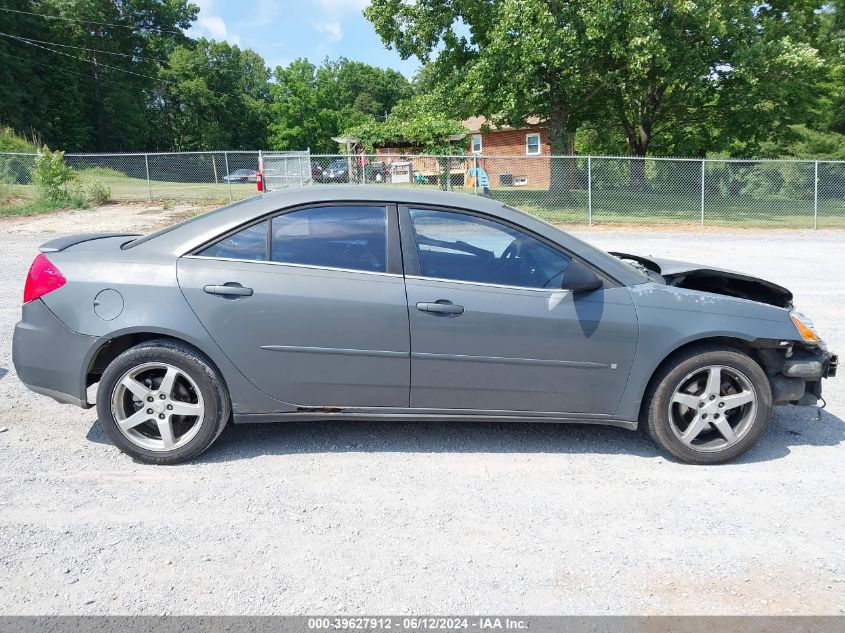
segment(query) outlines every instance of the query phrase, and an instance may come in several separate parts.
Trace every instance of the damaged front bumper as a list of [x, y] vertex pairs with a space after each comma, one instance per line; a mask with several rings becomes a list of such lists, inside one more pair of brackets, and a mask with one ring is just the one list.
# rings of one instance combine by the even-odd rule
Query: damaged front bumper
[[773, 404], [791, 404], [807, 406], [816, 406], [822, 396], [822, 379], [835, 377], [838, 367], [838, 357], [830, 352], [823, 344], [811, 346], [799, 343], [784, 350], [765, 349], [760, 350], [765, 370], [769, 376], [772, 392]]

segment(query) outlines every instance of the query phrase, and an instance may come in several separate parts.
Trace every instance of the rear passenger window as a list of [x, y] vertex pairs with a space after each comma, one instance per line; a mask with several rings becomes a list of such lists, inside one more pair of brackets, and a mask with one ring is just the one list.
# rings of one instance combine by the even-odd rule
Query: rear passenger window
[[387, 214], [385, 206], [327, 206], [300, 210], [275, 216], [272, 221], [271, 250], [270, 259], [275, 262], [329, 267], [376, 272], [387, 272]]
[[267, 239], [268, 221], [266, 220], [223, 239], [201, 251], [197, 254], [202, 256], [248, 260], [265, 260]]

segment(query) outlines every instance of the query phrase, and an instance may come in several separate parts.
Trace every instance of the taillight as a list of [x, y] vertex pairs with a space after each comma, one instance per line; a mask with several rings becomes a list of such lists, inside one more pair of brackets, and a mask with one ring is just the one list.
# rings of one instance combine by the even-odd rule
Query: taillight
[[43, 296], [65, 285], [66, 279], [55, 265], [42, 253], [37, 256], [30, 267], [26, 281], [24, 291], [23, 302], [27, 303]]

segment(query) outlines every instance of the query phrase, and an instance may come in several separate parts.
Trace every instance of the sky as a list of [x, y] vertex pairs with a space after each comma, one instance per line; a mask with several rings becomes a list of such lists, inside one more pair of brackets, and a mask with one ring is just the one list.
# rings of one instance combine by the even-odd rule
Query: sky
[[317, 64], [328, 56], [333, 59], [341, 56], [384, 68], [393, 68], [410, 78], [421, 65], [417, 59], [402, 60], [395, 51], [386, 49], [370, 23], [363, 17], [362, 12], [369, 0], [190, 0], [201, 8], [198, 19], [188, 33], [193, 37], [204, 36], [227, 41], [240, 47], [253, 49], [263, 57], [271, 70], [280, 65], [284, 66], [301, 56]]

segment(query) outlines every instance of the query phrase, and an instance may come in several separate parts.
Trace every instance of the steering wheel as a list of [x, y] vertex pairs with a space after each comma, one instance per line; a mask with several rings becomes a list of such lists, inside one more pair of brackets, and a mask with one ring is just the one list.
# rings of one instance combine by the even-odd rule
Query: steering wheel
[[[536, 260], [529, 250], [521, 248], [527, 241], [521, 238], [515, 238], [505, 249], [499, 259], [505, 269], [506, 266], [521, 276], [534, 281], [539, 281], [539, 275], [540, 271]], [[505, 263], [512, 259], [517, 265], [512, 268]]]

